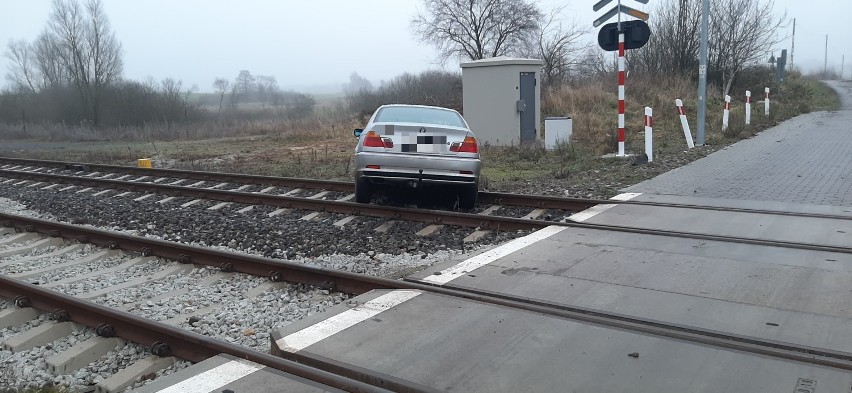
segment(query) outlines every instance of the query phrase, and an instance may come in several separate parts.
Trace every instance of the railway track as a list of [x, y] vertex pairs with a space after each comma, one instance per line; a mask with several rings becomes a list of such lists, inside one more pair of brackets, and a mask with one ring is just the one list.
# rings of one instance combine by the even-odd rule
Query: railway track
[[[291, 190], [318, 190], [343, 193], [347, 195], [354, 193], [354, 184], [350, 182], [327, 180], [265, 176], [257, 175], [154, 168], [141, 168], [111, 165], [0, 157], [0, 170], [35, 171], [55, 171], [59, 170], [88, 175], [96, 171], [100, 177], [113, 173], [117, 177], [132, 175], [165, 179], [181, 179], [212, 182], [219, 184], [228, 183], [244, 185], [262, 185], [266, 188], [271, 187], [283, 187]], [[563, 211], [567, 213], [580, 211], [601, 204], [618, 204], [708, 210], [730, 212], [835, 219], [852, 220], [852, 215], [837, 215], [764, 209], [737, 208], [691, 204], [681, 204], [644, 201], [559, 197], [540, 195], [530, 195], [481, 191], [478, 197], [478, 204], [485, 204], [530, 208], [526, 218], [539, 218], [549, 213], [555, 218], [548, 221], [558, 221], [566, 217], [558, 212], [547, 212], [547, 210]]]
[[[578, 321], [711, 346], [852, 371], [852, 353], [816, 348], [647, 319], [545, 302], [498, 293], [479, 291], [449, 285], [435, 286], [412, 280], [393, 280], [266, 258], [134, 236], [108, 231], [0, 213], [0, 222], [8, 236], [32, 236], [37, 233], [45, 237], [28, 240], [34, 242], [63, 238], [67, 241], [93, 245], [110, 250], [119, 250], [143, 257], [157, 257], [175, 260], [180, 264], [206, 266], [223, 273], [243, 273], [267, 278], [271, 283], [287, 283], [312, 286], [322, 291], [339, 292], [356, 295], [375, 289], [397, 289], [423, 291], [506, 307], [551, 315]], [[169, 334], [137, 333], [135, 325], [144, 322], [119, 311], [117, 320], [91, 314], [85, 301], [65, 295], [47, 301], [56, 291], [38, 287], [5, 276], [0, 278], [0, 295], [15, 300], [17, 305], [29, 305], [52, 311], [55, 317], [96, 327], [110, 324], [116, 335], [150, 346], [152, 354], [175, 355], [194, 362], [215, 352], [234, 354], [239, 352], [237, 347], [216, 341], [207, 349], [190, 349], [209, 340], [174, 327], [162, 328]], [[262, 355], [241, 353], [240, 356], [262, 364], [295, 372], [306, 373], [302, 365], [307, 364], [323, 371], [322, 375], [331, 378], [327, 373], [332, 372], [343, 378], [357, 381], [363, 389], [387, 388], [406, 391], [424, 391], [428, 388], [361, 369], [347, 369], [338, 363], [302, 353], [286, 354], [301, 365], [296, 368], [291, 364], [283, 364], [267, 354]]]
[[[323, 213], [334, 213], [345, 215], [338, 223], [349, 222], [359, 215], [392, 220], [405, 220], [429, 223], [430, 226], [421, 230], [423, 234], [433, 233], [445, 225], [476, 228], [474, 232], [467, 235], [465, 241], [478, 239], [493, 231], [522, 231], [537, 230], [552, 225], [601, 230], [688, 238], [700, 240], [761, 245], [797, 249], [846, 253], [852, 253], [852, 247], [823, 245], [790, 241], [784, 241], [635, 227], [575, 222], [569, 219], [571, 211], [564, 211], [549, 218], [561, 217], [559, 220], [531, 219], [542, 215], [546, 210], [542, 208], [535, 209], [536, 215], [529, 214], [523, 218], [510, 217], [449, 211], [417, 209], [349, 202], [346, 197], [335, 200], [322, 199], [326, 191], [306, 196], [293, 196], [292, 190], [280, 195], [275, 195], [264, 192], [246, 192], [241, 186], [231, 190], [219, 189], [222, 183], [206, 188], [199, 188], [200, 184], [180, 185], [178, 180], [166, 185], [167, 177], [162, 181], [139, 182], [150, 179], [132, 178], [128, 174], [113, 179], [34, 172], [28, 168], [14, 169], [0, 169], [0, 185], [33, 187], [60, 192], [93, 192], [95, 196], [111, 191], [120, 191], [113, 198], [136, 192], [139, 196], [133, 200], [140, 201], [154, 195], [170, 195], [162, 201], [177, 197], [193, 198], [181, 207], [188, 207], [201, 200], [221, 201], [213, 209], [233, 203], [274, 206], [280, 208], [276, 212], [300, 209]], [[646, 205], [662, 207], [680, 207], [730, 211], [745, 213], [776, 214], [776, 212], [749, 209], [730, 209], [708, 206], [651, 203]], [[850, 220], [852, 216], [841, 216], [799, 212], [798, 216]], [[562, 198], [515, 196], [520, 200], [558, 200]], [[779, 215], [796, 215], [788, 212], [777, 212]], [[607, 204], [620, 202], [606, 200]]]

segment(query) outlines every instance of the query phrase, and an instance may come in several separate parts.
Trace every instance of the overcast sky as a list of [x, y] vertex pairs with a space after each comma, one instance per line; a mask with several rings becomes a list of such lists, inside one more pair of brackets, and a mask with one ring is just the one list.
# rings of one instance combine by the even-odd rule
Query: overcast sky
[[[356, 72], [376, 83], [404, 72], [417, 72], [438, 67], [435, 49], [417, 42], [410, 28], [410, 20], [422, 6], [420, 0], [251, 0], [229, 1], [195, 0], [104, 0], [105, 9], [124, 51], [124, 77], [138, 80], [171, 77], [182, 80], [185, 86], [197, 85], [200, 91], [211, 91], [214, 77], [233, 79], [243, 68], [256, 75], [273, 75], [282, 87], [305, 87], [315, 85], [338, 85], [347, 81], [350, 74]], [[834, 65], [839, 71], [842, 54], [847, 56], [847, 78], [852, 68], [852, 45], [842, 42], [842, 34], [848, 34], [848, 20], [852, 14], [852, 0], [775, 0], [776, 10], [796, 19], [795, 63], [807, 70], [823, 68], [825, 34], [829, 35], [829, 66]], [[10, 39], [32, 41], [44, 28], [51, 6], [50, 0], [0, 0], [0, 44], [4, 47]], [[566, 4], [565, 14], [576, 19], [591, 30], [592, 21], [598, 16], [591, 9], [596, 0], [540, 0], [542, 10]], [[623, 0], [625, 4], [647, 12], [656, 0], [645, 6], [633, 0]], [[0, 61], [0, 71], [4, 76], [9, 62], [4, 57]], [[444, 69], [457, 70], [458, 62], [443, 64]], [[790, 47], [790, 40], [776, 49]], [[4, 77], [0, 85], [7, 84]]]

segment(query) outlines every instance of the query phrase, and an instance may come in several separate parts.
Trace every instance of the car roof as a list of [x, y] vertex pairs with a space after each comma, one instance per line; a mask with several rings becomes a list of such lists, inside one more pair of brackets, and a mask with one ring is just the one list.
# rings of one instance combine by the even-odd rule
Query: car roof
[[452, 109], [443, 107], [423, 105], [407, 104], [386, 104], [381, 106], [376, 110], [386, 107], [410, 107], [421, 108], [436, 109], [455, 112], [458, 113], [458, 112]]

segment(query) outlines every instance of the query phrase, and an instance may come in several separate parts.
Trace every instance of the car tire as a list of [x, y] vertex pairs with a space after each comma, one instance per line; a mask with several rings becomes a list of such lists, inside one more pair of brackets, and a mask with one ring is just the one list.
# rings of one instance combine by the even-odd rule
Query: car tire
[[355, 201], [358, 203], [369, 203], [371, 200], [371, 185], [369, 181], [363, 178], [359, 177], [356, 181], [355, 186]]
[[462, 187], [458, 194], [459, 205], [459, 209], [464, 210], [470, 210], [475, 207], [478, 193], [478, 186], [475, 184], [471, 185]]

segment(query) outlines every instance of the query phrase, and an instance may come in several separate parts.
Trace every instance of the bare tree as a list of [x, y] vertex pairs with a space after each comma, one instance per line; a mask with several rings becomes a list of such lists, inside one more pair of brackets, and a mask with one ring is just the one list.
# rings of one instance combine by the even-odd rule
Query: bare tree
[[264, 110], [265, 109], [265, 105], [271, 101], [274, 95], [279, 89], [279, 87], [276, 78], [272, 76], [257, 75], [255, 78], [256, 82], [258, 98], [263, 105]]
[[562, 21], [562, 13], [564, 7], [554, 8], [539, 24], [536, 52], [528, 54], [532, 57], [539, 57], [543, 63], [541, 73], [544, 86], [556, 88], [566, 81], [572, 68], [578, 64], [583, 53], [589, 46], [581, 41], [589, 31], [581, 28], [576, 22], [566, 23]]
[[230, 84], [229, 81], [223, 78], [216, 78], [214, 81], [213, 86], [216, 90], [219, 97], [219, 105], [217, 113], [217, 121], [219, 120], [221, 113], [222, 107], [222, 103], [225, 95], [228, 90]]
[[69, 80], [68, 72], [62, 60], [60, 43], [53, 39], [53, 37], [45, 32], [42, 32], [33, 44], [34, 55], [41, 79], [41, 89], [59, 87], [67, 84]]
[[74, 0], [53, 0], [53, 9], [49, 17], [48, 26], [44, 34], [46, 38], [59, 48], [57, 52], [61, 63], [78, 92], [92, 122], [97, 126], [102, 94], [105, 88], [120, 77], [123, 65], [121, 46], [112, 30], [100, 0], [90, 0], [86, 3], [85, 10]]
[[439, 49], [443, 61], [453, 58], [476, 60], [496, 56], [517, 54], [533, 44], [539, 21], [543, 14], [535, 4], [522, 0], [424, 0], [425, 13], [419, 13], [412, 21], [412, 26], [421, 41], [435, 46]]
[[633, 50], [628, 53], [628, 60], [632, 69], [662, 75], [672, 74], [685, 75], [693, 75], [697, 72], [698, 62], [700, 16], [700, 2], [685, 0], [670, 0], [658, 3], [658, 7], [654, 10], [650, 25], [652, 33], [648, 43], [644, 47], [637, 50]]
[[20, 41], [10, 41], [7, 46], [4, 56], [12, 62], [8, 66], [7, 80], [14, 84], [16, 88], [33, 92], [37, 91], [37, 75], [38, 69], [34, 63], [34, 54], [31, 45], [22, 40]]
[[255, 78], [248, 70], [241, 70], [235, 80], [235, 87], [237, 88], [237, 92], [246, 95], [250, 94], [254, 90], [254, 86]]
[[343, 85], [343, 92], [348, 95], [352, 95], [357, 93], [363, 90], [366, 91], [371, 91], [373, 87], [371, 82], [365, 78], [361, 76], [356, 72], [353, 72], [349, 78], [349, 82]]
[[723, 94], [728, 94], [732, 85], [739, 74], [746, 66], [762, 62], [780, 41], [785, 38], [778, 34], [781, 29], [786, 26], [787, 21], [786, 14], [778, 16], [773, 12], [774, 0], [718, 0], [712, 3], [711, 24], [710, 58], [708, 64], [710, 71], [717, 73], [723, 89]]

